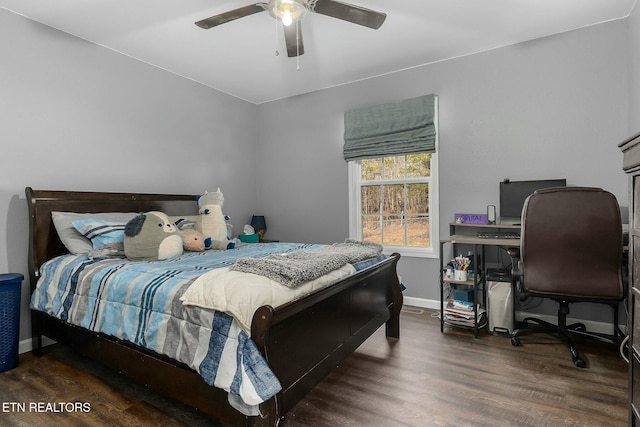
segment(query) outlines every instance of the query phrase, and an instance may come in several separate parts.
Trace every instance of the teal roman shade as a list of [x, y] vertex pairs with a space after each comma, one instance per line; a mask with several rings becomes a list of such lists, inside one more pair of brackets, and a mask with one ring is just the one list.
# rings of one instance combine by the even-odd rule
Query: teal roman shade
[[375, 157], [399, 155], [420, 152], [435, 152], [436, 142], [436, 95], [427, 95], [398, 102], [378, 105], [350, 110], [345, 113], [345, 128], [343, 154], [346, 161]]

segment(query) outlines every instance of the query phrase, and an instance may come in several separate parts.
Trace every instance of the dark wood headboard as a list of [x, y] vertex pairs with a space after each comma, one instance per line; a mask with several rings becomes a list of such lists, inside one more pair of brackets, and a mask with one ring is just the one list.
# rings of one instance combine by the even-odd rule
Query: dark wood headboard
[[41, 265], [48, 260], [54, 257], [68, 252], [60, 240], [54, 226], [51, 215], [52, 211], [87, 213], [112, 212], [145, 212], [154, 210], [163, 212], [169, 215], [190, 215], [197, 214], [196, 195], [147, 194], [137, 193], [85, 192], [37, 190], [27, 187], [25, 191], [29, 214], [29, 272], [32, 290], [36, 283]]

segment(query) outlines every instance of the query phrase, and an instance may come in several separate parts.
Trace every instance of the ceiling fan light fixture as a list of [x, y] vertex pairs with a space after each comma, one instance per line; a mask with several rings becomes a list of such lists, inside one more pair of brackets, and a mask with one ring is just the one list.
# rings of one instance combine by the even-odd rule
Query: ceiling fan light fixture
[[298, 0], [270, 0], [269, 2], [268, 9], [269, 13], [275, 18], [281, 21], [283, 25], [288, 26], [302, 18], [306, 9], [303, 3]]
[[289, 10], [285, 10], [284, 15], [283, 13], [282, 21], [283, 25], [290, 26], [293, 21], [293, 19]]

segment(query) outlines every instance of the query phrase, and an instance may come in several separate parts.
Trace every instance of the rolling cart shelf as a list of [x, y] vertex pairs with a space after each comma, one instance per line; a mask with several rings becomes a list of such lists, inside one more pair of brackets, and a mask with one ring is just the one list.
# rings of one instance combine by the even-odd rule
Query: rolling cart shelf
[[[446, 325], [452, 327], [465, 329], [469, 330], [473, 330], [477, 327], [475, 326], [474, 326], [458, 323], [454, 321], [446, 320], [446, 318], [443, 322], [445, 326]], [[478, 322], [479, 326], [476, 326], [480, 329], [484, 328], [484, 327], [487, 322], [483, 320], [482, 321], [482, 317], [480, 322]]]
[[[440, 241], [440, 291], [441, 305], [440, 310], [441, 332], [444, 332], [444, 324], [454, 327], [464, 327], [473, 331], [477, 339], [479, 330], [487, 326], [489, 313], [485, 311], [487, 307], [487, 289], [488, 285], [485, 266], [485, 246], [519, 247], [521, 239], [495, 238], [481, 238], [474, 234], [454, 234], [465, 229], [469, 230], [478, 229], [492, 229], [501, 228], [517, 230], [520, 226], [469, 224], [450, 224], [451, 237]], [[444, 290], [446, 285], [451, 286], [466, 286], [473, 289], [474, 313], [474, 321], [472, 326], [462, 325], [452, 322], [447, 322], [444, 318], [446, 300], [445, 302]], [[473, 246], [473, 260], [482, 260], [479, 264], [473, 266], [474, 274], [473, 279], [462, 282], [443, 277], [446, 262], [444, 258], [444, 247], [447, 243], [454, 246], [460, 244]], [[477, 256], [481, 254], [481, 259]], [[482, 314], [478, 310], [479, 306]]]
[[448, 279], [447, 278], [443, 279], [443, 281], [444, 283], [460, 285], [474, 286], [474, 280], [459, 281], [452, 279]]
[[[453, 278], [447, 278], [443, 275], [445, 270], [444, 249], [444, 244], [456, 244], [458, 239], [453, 238], [440, 241], [440, 312], [441, 332], [444, 332], [444, 325], [473, 330], [475, 338], [478, 337], [479, 330], [483, 328], [487, 323], [484, 308], [486, 305], [486, 298], [484, 290], [484, 276], [480, 274], [480, 270], [474, 272], [473, 278], [465, 281], [454, 280]], [[452, 320], [445, 319], [446, 312], [445, 305], [449, 303], [445, 300], [444, 291], [445, 285], [462, 286], [473, 289], [473, 310], [466, 314], [473, 320], [469, 324]], [[478, 259], [477, 253], [478, 245], [473, 243], [474, 259]], [[480, 310], [478, 307], [480, 302]], [[478, 297], [482, 295], [481, 299]]]

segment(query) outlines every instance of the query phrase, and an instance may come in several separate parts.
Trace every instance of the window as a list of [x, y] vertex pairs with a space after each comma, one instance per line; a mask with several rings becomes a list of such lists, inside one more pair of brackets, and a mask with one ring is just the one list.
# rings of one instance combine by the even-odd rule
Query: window
[[350, 188], [350, 233], [353, 238], [384, 244], [386, 251], [396, 251], [406, 256], [416, 256], [433, 257], [437, 256], [438, 229], [437, 214], [437, 153], [417, 153], [404, 155], [362, 159], [349, 162]]
[[437, 127], [438, 99], [437, 95], [426, 95], [407, 100], [352, 109], [345, 112], [345, 126], [343, 156], [348, 163], [349, 181], [350, 236], [355, 239], [381, 243], [388, 252], [396, 251], [406, 256], [438, 257], [437, 153], [438, 131]]

